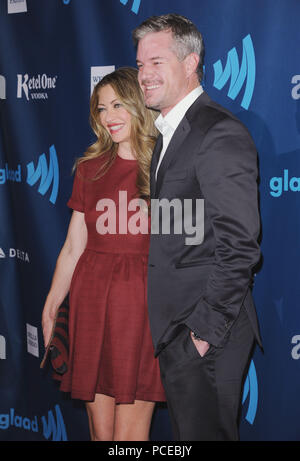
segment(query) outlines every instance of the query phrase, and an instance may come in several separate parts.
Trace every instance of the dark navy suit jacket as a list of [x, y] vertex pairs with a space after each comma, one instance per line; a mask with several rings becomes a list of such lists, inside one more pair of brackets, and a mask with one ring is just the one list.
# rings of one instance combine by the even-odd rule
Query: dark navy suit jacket
[[258, 206], [257, 167], [257, 151], [246, 128], [236, 117], [213, 101], [204, 91], [188, 110], [175, 132], [165, 154], [155, 179], [155, 173], [162, 145], [162, 135], [158, 137], [151, 162], [151, 199], [156, 199], [155, 207], [163, 199], [179, 199], [184, 207], [184, 198], [193, 202], [190, 218], [196, 223], [196, 199], [204, 199], [204, 238], [201, 244], [186, 245], [187, 232], [175, 233], [172, 226], [178, 217], [170, 213], [170, 233], [151, 233], [148, 275], [148, 304], [150, 323], [156, 355], [175, 337], [182, 325], [186, 325], [203, 339], [216, 347], [224, 346], [241, 308], [245, 307], [257, 341], [261, 346], [261, 341], [255, 308], [252, 297], [253, 270], [260, 258], [260, 249], [257, 241], [260, 230], [260, 222]]

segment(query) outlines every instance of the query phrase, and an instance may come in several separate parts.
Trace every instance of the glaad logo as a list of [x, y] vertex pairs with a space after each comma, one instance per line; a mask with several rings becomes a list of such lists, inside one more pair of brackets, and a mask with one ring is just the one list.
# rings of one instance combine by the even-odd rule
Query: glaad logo
[[4, 100], [5, 98], [6, 100], [6, 81], [4, 76], [0, 75], [0, 99]]
[[242, 403], [244, 404], [249, 394], [249, 403], [247, 412], [246, 419], [248, 423], [253, 424], [256, 415], [258, 398], [258, 385], [256, 372], [253, 360], [251, 361], [247, 377], [244, 386], [244, 390]]
[[247, 413], [245, 419], [252, 425], [255, 419], [256, 414], [257, 410], [258, 398], [258, 384], [255, 366], [252, 359], [249, 369], [247, 377], [245, 382], [244, 387], [242, 402], [244, 404], [249, 394], [249, 403]]
[[[29, 100], [29, 96], [33, 99], [37, 100], [38, 99], [48, 99], [48, 93], [44, 90], [50, 90], [56, 88], [57, 76], [53, 77], [49, 77], [45, 74], [40, 75], [40, 74], [34, 77], [29, 78], [29, 74], [17, 74], [17, 98], [22, 98], [23, 92], [28, 102]], [[43, 90], [45, 91], [37, 91], [39, 90]]]
[[45, 195], [50, 188], [52, 183], [52, 189], [49, 201], [54, 204], [55, 204], [57, 198], [59, 185], [59, 169], [56, 151], [54, 145], [52, 145], [49, 150], [49, 154], [50, 158], [48, 168], [46, 157], [44, 153], [40, 155], [36, 169], [33, 162], [28, 163], [27, 168], [27, 182], [31, 187], [40, 180], [40, 184], [38, 190], [39, 194]]
[[[57, 156], [55, 147], [53, 144], [49, 149], [49, 166], [48, 166], [45, 154], [40, 155], [36, 169], [33, 162], [29, 162], [27, 165], [27, 184], [33, 186], [36, 182], [40, 180], [40, 184], [38, 190], [39, 194], [45, 195], [52, 185], [52, 189], [49, 201], [55, 204], [58, 195], [59, 179], [59, 169]], [[21, 183], [22, 179], [21, 168], [21, 164], [18, 165], [16, 169], [10, 169], [6, 162], [5, 168], [0, 168], [0, 185], [4, 184], [8, 181]]]
[[295, 177], [289, 178], [289, 172], [286, 168], [283, 172], [283, 176], [281, 177], [272, 177], [269, 184], [270, 186], [270, 194], [274, 197], [279, 197], [281, 196], [283, 192], [289, 192], [287, 191], [296, 192], [300, 192], [300, 177]]
[[6, 340], [4, 336], [0, 335], [0, 360], [5, 360], [6, 358]]
[[64, 422], [62, 414], [59, 405], [55, 405], [56, 418], [56, 422], [52, 411], [48, 411], [48, 422], [44, 416], [42, 416], [43, 432], [44, 437], [49, 440], [52, 434], [52, 441], [67, 441], [67, 436]]
[[[140, 8], [141, 0], [132, 0], [133, 3], [132, 4], [131, 11], [136, 14], [138, 14], [139, 8]], [[127, 4], [129, 0], [119, 0], [121, 4], [126, 5], [128, 5]], [[72, 0], [62, 0], [65, 5], [69, 5], [71, 1]]]
[[[140, 8], [141, 0], [133, 0], [133, 5], [132, 3], [131, 11], [136, 14], [138, 14], [139, 8]], [[128, 1], [129, 0], [120, 0], [120, 3], [124, 5], [127, 5]]]
[[[48, 419], [44, 416], [41, 417], [42, 424], [43, 430], [43, 435], [48, 441], [52, 436], [52, 441], [67, 441], [67, 436], [64, 422], [62, 414], [59, 405], [55, 405], [55, 412], [56, 418], [55, 418], [52, 410], [48, 411]], [[32, 419], [15, 414], [15, 408], [10, 408], [9, 414], [0, 414], [0, 429], [5, 430], [10, 427], [14, 427], [33, 432], [38, 433], [39, 431], [39, 425], [37, 415]]]
[[228, 52], [226, 65], [223, 72], [221, 60], [219, 60], [213, 65], [214, 69], [214, 87], [220, 90], [222, 89], [230, 78], [230, 86], [228, 92], [228, 97], [235, 100], [242, 88], [246, 80], [245, 90], [241, 104], [242, 107], [247, 110], [249, 107], [253, 94], [255, 82], [256, 68], [254, 48], [250, 34], [248, 34], [243, 40], [243, 53], [241, 67], [239, 65], [239, 61], [236, 48], [233, 48]]
[[7, 180], [8, 181], [17, 182], [21, 182], [21, 166], [20, 164], [18, 165], [16, 170], [10, 169], [9, 168], [7, 162], [5, 165], [5, 168], [2, 169], [1, 167], [0, 172], [0, 184], [5, 184]]
[[300, 99], [300, 75], [294, 75], [292, 78], [291, 83], [296, 85], [292, 88], [291, 94], [293, 99], [297, 100]]

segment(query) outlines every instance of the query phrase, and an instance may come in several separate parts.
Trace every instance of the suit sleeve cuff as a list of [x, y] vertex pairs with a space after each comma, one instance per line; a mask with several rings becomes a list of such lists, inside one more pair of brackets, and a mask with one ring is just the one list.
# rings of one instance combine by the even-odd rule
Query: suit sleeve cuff
[[223, 313], [218, 310], [202, 299], [197, 305], [192, 313], [185, 319], [184, 323], [189, 329], [193, 331], [203, 340], [216, 347], [223, 347], [226, 343], [229, 337], [232, 324]]

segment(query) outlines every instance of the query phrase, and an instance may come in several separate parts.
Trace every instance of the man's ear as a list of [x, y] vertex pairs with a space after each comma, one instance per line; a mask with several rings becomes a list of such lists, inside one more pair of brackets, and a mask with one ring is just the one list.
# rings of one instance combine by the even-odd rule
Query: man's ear
[[200, 58], [198, 54], [196, 53], [190, 53], [185, 59], [185, 65], [186, 73], [187, 77], [191, 77], [196, 72], [199, 62]]

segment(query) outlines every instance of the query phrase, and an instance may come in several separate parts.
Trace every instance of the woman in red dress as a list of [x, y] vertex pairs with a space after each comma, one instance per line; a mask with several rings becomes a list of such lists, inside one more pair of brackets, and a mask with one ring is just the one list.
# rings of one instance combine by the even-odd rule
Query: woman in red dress
[[43, 309], [42, 321], [45, 347], [48, 343], [56, 311], [68, 292], [70, 304], [69, 325], [69, 337], [70, 345], [68, 370], [61, 378], [60, 390], [71, 393], [71, 397], [85, 401], [89, 420], [91, 440], [148, 440], [152, 415], [156, 401], [164, 401], [165, 397], [161, 382], [158, 362], [154, 354], [147, 313], [147, 264], [150, 229], [147, 202], [149, 198], [149, 176], [151, 157], [156, 135], [153, 113], [144, 106], [143, 98], [137, 79], [137, 70], [130, 68], [120, 68], [102, 79], [95, 87], [91, 100], [91, 125], [98, 139], [77, 162], [72, 195], [68, 205], [73, 211], [65, 243], [59, 255], [50, 290]]

